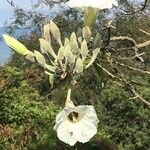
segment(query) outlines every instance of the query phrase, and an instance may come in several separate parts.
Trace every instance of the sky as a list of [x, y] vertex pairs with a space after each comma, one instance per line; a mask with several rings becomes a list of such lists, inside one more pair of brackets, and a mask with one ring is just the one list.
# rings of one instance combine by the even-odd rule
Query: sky
[[[1, 40], [2, 38], [2, 34], [4, 34], [4, 32], [3, 28], [6, 22], [11, 22], [11, 21], [13, 18], [13, 12], [14, 8], [7, 2], [7, 0], [0, 0], [0, 64], [9, 58], [11, 54], [11, 51], [9, 47], [5, 44], [3, 40]], [[38, 0], [13, 0], [14, 4], [20, 8], [23, 8], [25, 10], [31, 10], [32, 5], [32, 1], [36, 2]], [[41, 10], [36, 10], [39, 11]], [[10, 1], [12, 0], [9, 0]]]
[[[13, 8], [9, 5], [11, 4], [8, 4], [7, 0], [0, 0], [0, 27], [2, 27], [5, 22], [11, 18], [13, 13]], [[16, 5], [25, 9], [31, 9], [31, 1], [35, 1], [34, 2], [38, 0], [13, 0], [13, 1]], [[145, 0], [129, 0], [132, 1], [136, 1], [141, 2]], [[10, 1], [12, 0], [8, 0]]]
[[[8, 4], [7, 0], [0, 0], [0, 27], [2, 27], [7, 20], [8, 22], [10, 18], [11, 19], [13, 15], [13, 7], [11, 7], [9, 3]], [[13, 0], [14, 4], [15, 4], [20, 7], [26, 9], [30, 9], [31, 7], [31, 0]], [[8, 0], [10, 1], [12, 0]]]
[[[12, 9], [10, 5], [5, 1], [7, 0], [1, 0], [0, 3], [0, 38], [1, 38], [3, 33], [3, 29], [2, 28], [6, 21], [10, 19], [12, 16]], [[0, 41], [0, 64], [4, 62], [10, 55], [10, 53], [11, 53], [9, 48], [6, 46], [4, 42]]]
[[[6, 22], [10, 22], [10, 21], [13, 17], [13, 7], [6, 1], [8, 0], [0, 0], [0, 39], [2, 39], [2, 34], [4, 33], [3, 26], [4, 26]], [[2, 64], [10, 57], [11, 53], [11, 51], [9, 47], [5, 44], [3, 40], [0, 40], [0, 64]], [[25, 9], [26, 10], [30, 9], [31, 7], [31, 0], [13, 0], [14, 4], [18, 4], [16, 5], [18, 6]]]

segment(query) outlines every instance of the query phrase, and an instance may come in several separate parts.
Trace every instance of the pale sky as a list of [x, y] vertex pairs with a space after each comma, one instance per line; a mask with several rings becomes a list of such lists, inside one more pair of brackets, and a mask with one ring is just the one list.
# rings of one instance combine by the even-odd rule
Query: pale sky
[[[6, 22], [6, 21], [10, 22], [10, 21], [13, 16], [13, 7], [10, 6], [10, 4], [8, 4], [7, 0], [0, 0], [0, 28], [2, 28]], [[0, 41], [0, 63], [5, 62], [3, 61], [9, 57], [11, 52], [9, 47], [2, 41]], [[31, 7], [31, 5], [30, 0], [13, 0], [16, 5], [17, 3], [17, 5], [26, 9], [30, 9]], [[2, 31], [0, 34], [0, 39], [2, 36]]]
[[[6, 22], [6, 20], [9, 24], [12, 20], [10, 19], [13, 19], [13, 12], [14, 8], [10, 6], [10, 4], [6, 1], [8, 0], [0, 0], [0, 38], [2, 38], [3, 31], [2, 33], [1, 31], [3, 30], [1, 30], [4, 25]], [[42, 6], [35, 10], [38, 12], [45, 13], [43, 14], [48, 14], [49, 17], [54, 17], [52, 16], [56, 13], [59, 13], [61, 11], [58, 5], [55, 5], [51, 10], [48, 8]], [[14, 4], [20, 8], [23, 8], [25, 10], [30, 10], [31, 12], [32, 5], [32, 1], [35, 2], [38, 0], [13, 0]], [[0, 64], [2, 59], [7, 58], [9, 57], [11, 52], [9, 47], [2, 41], [4, 40], [0, 41]], [[44, 11], [43, 9], [44, 7]]]
[[2, 27], [7, 19], [11, 18], [12, 14], [12, 9], [10, 5], [5, 1], [7, 0], [1, 0], [0, 5], [0, 27]]
[[[6, 21], [10, 22], [9, 21], [11, 18], [13, 14], [13, 8], [9, 5], [11, 4], [8, 4], [7, 0], [0, 0], [0, 27], [2, 27]], [[38, 0], [12, 0], [13, 1], [15, 5], [20, 7], [21, 8], [25, 9], [26, 10], [31, 10], [32, 6], [31, 7], [32, 1], [35, 2]], [[134, 1], [139, 2], [144, 2], [144, 0], [128, 0], [132, 2]], [[10, 0], [8, 0], [10, 1], [12, 1]]]
[[[6, 22], [7, 20], [7, 22], [11, 22], [11, 20], [13, 17], [13, 12], [14, 8], [10, 6], [10, 5], [7, 1], [7, 0], [0, 0], [0, 28], [3, 27]], [[12, 0], [13, 1], [16, 7], [17, 5], [19, 8], [23, 8], [25, 10], [33, 10], [31, 9], [32, 7], [32, 2], [36, 2], [38, 0]], [[3, 57], [4, 58], [8, 57], [10, 54], [10, 50], [6, 45], [6, 44], [1, 41], [0, 42], [0, 60]], [[41, 7], [41, 8], [37, 9], [37, 11], [43, 13], [48, 12], [49, 17], [51, 15], [52, 15], [51, 18], [53, 15], [53, 14], [57, 12], [57, 13], [60, 12], [59, 7], [57, 5], [51, 9], [51, 12], [54, 12], [52, 13], [50, 13], [49, 7], [48, 9], [45, 7]], [[144, 0], [128, 0], [132, 2], [134, 1], [139, 2], [144, 2]], [[3, 33], [0, 33], [0, 39], [2, 35], [1, 34]], [[44, 8], [44, 10], [42, 9], [43, 8]], [[12, 1], [10, 0], [8, 1]]]
[[[8, 4], [7, 0], [0, 0], [0, 27], [2, 27], [6, 21], [8, 21], [12, 18], [13, 14], [13, 7], [10, 6], [10, 4]], [[20, 7], [26, 9], [31, 9], [31, 0], [13, 0], [14, 4], [15, 4]]]

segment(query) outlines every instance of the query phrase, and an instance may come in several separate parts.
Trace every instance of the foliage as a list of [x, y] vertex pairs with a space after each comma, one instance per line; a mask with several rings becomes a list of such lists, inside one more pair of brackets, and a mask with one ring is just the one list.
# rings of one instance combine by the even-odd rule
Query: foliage
[[[140, 104], [137, 104], [134, 100], [130, 100], [130, 96], [132, 96], [127, 92], [125, 91], [117, 85], [111, 82], [111, 86], [106, 86], [102, 93], [102, 97], [101, 100], [103, 105], [104, 103], [105, 115], [104, 120], [102, 117], [102, 122], [108, 129], [106, 130], [113, 141], [114, 142], [119, 144], [119, 149], [123, 149], [127, 150], [134, 149], [148, 149], [149, 147], [149, 142], [150, 140], [149, 135], [149, 131], [148, 127], [150, 122], [149, 121], [150, 114], [149, 109], [144, 107]], [[150, 88], [144, 88], [141, 91], [146, 99], [147, 96], [150, 97]]]
[[[67, 149], [74, 149], [57, 141], [56, 134], [53, 130], [53, 128], [55, 117], [59, 110], [58, 104], [63, 106], [67, 89], [65, 86], [66, 83], [61, 83], [59, 88], [54, 88], [53, 91], [48, 98], [44, 98], [43, 92], [40, 92], [42, 84], [46, 84], [37, 79], [36, 73], [38, 73], [38, 69], [34, 73], [35, 77], [32, 79], [36, 80], [35, 85], [29, 84], [32, 76], [27, 74], [32, 71], [30, 70], [25, 72], [20, 69], [14, 67], [6, 66], [1, 70], [0, 103], [0, 125], [0, 135], [1, 133], [0, 145], [1, 149], [44, 149], [42, 150], [51, 149], [60, 149], [63, 147]], [[92, 73], [87, 73], [84, 77], [80, 79], [80, 84], [77, 84], [74, 88], [75, 92], [80, 86], [80, 90], [78, 93], [74, 92], [73, 99], [76, 104], [90, 104], [95, 105], [100, 121], [97, 136], [92, 141], [87, 144], [77, 144], [77, 148], [84, 149], [116, 149], [130, 149], [128, 150], [137, 149], [149, 149], [149, 120], [150, 114], [149, 109], [138, 103], [134, 100], [130, 100], [131, 94], [110, 80], [106, 82], [101, 94], [100, 101], [98, 101], [99, 97], [97, 90], [98, 86], [94, 72]], [[150, 90], [149, 86], [138, 85], [137, 87], [145, 98], [150, 98]], [[141, 76], [134, 77], [134, 82], [140, 80]], [[148, 77], [144, 80], [146, 85], [149, 82], [150, 78]], [[45, 89], [47, 87], [50, 85], [45, 85]]]
[[54, 121], [55, 116], [59, 109], [58, 107], [48, 100], [40, 100], [39, 90], [30, 86], [24, 72], [19, 69], [10, 67], [9, 66], [2, 69], [1, 73], [0, 96], [0, 129], [0, 149], [16, 149], [14, 150], [21, 149], [37, 149], [43, 145], [49, 144], [51, 148], [55, 145], [56, 140], [53, 129]]

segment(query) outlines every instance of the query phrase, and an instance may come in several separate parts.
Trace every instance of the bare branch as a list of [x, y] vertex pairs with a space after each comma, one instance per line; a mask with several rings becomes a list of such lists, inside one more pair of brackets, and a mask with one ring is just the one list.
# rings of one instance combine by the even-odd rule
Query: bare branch
[[[132, 48], [133, 49], [136, 56], [141, 62], [144, 62], [143, 58], [139, 56], [139, 54], [138, 54], [138, 48], [140, 47], [138, 45], [137, 42], [135, 40], [127, 36], [112, 37], [110, 40], [115, 41], [115, 40], [127, 40], [133, 43], [134, 46]], [[145, 46], [147, 43], [144, 45]], [[144, 44], [142, 43], [142, 44]], [[142, 45], [143, 46], [143, 45]]]
[[130, 41], [135, 45], [133, 46], [137, 46], [137, 44], [135, 40], [127, 36], [120, 36], [118, 37], [112, 37], [109, 39], [113, 41], [120, 40], [126, 40]]
[[[146, 100], [137, 92], [136, 91], [133, 85], [124, 80], [125, 84], [127, 84], [128, 85], [130, 90], [133, 95], [134, 93], [135, 98], [134, 96], [134, 99], [138, 99], [142, 101], [144, 103], [149, 107], [150, 107], [150, 102], [149, 102]], [[132, 97], [132, 99], [133, 99], [133, 98]]]
[[137, 47], [138, 48], [146, 47], [146, 46], [150, 45], [150, 40], [148, 41], [147, 41], [143, 43], [138, 44]]
[[137, 92], [136, 91], [133, 85], [128, 81], [120, 74], [118, 69], [115, 67], [113, 65], [111, 60], [107, 59], [113, 69], [115, 69], [118, 76], [115, 76], [118, 80], [125, 84], [126, 85], [122, 87], [127, 87], [130, 92], [134, 95], [134, 99], [138, 99], [148, 106], [149, 108], [150, 106], [150, 102], [149, 102], [146, 100]]
[[141, 53], [137, 55], [135, 55], [131, 57], [112, 57], [119, 60], [132, 60], [140, 56], [145, 55], [145, 52]]
[[145, 33], [145, 34], [150, 36], [150, 33], [147, 32], [141, 29], [138, 30], [142, 32], [144, 33]]
[[127, 68], [131, 70], [141, 72], [141, 73], [150, 75], [150, 72], [148, 71], [143, 70], [130, 66], [127, 65], [122, 63], [116, 62], [115, 63], [119, 65]]
[[13, 0], [9, 1], [10, 0], [5, 0], [13, 7], [15, 7]]
[[140, 11], [143, 11], [145, 9], [148, 2], [148, 0], [145, 0], [144, 4], [143, 5], [143, 6]]
[[122, 9], [121, 10], [127, 13], [124, 15], [132, 15], [137, 13], [140, 12], [144, 11], [147, 5], [148, 1], [149, 0], [145, 0], [144, 3], [143, 5], [142, 3], [142, 7], [135, 11], [131, 11]]
[[[146, 100], [137, 92], [136, 91], [133, 85], [130, 84], [125, 81], [125, 84], [129, 85], [130, 88], [130, 92], [135, 96], [131, 98], [128, 99], [133, 100], [139, 99], [140, 100], [149, 107], [150, 107], [150, 102], [149, 102]], [[113, 82], [122, 87], [125, 87], [123, 85], [115, 81]]]
[[116, 76], [111, 73], [106, 69], [99, 64], [97, 62], [97, 66], [98, 66], [110, 76], [113, 78], [116, 78], [114, 77]]

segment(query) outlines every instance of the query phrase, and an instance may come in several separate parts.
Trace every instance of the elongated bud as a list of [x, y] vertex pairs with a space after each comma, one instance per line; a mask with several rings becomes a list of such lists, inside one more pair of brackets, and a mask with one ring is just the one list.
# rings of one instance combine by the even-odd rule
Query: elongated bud
[[22, 55], [26, 55], [28, 52], [29, 51], [24, 45], [14, 38], [6, 34], [3, 34], [3, 37], [6, 44], [11, 48], [17, 52]]
[[67, 98], [65, 104], [66, 107], [75, 107], [74, 103], [71, 101], [71, 89], [68, 89]]
[[84, 9], [84, 23], [86, 27], [87, 25], [90, 29], [91, 30], [92, 30], [96, 20], [97, 14], [97, 9], [96, 8], [88, 7]]

